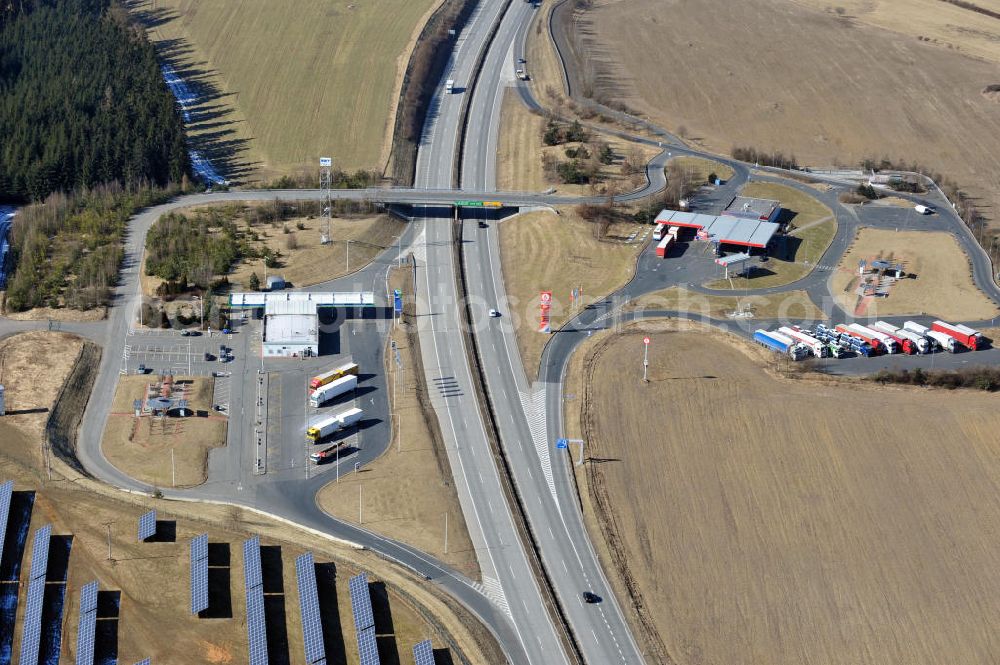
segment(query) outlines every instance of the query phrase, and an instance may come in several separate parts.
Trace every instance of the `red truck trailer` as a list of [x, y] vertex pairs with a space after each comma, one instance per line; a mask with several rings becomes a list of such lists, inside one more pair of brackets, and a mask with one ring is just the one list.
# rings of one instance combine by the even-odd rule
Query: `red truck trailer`
[[974, 351], [978, 349], [982, 342], [982, 337], [979, 332], [961, 324], [950, 324], [939, 320], [932, 323], [931, 330], [939, 332], [955, 339], [956, 341], [970, 350]]
[[666, 235], [659, 243], [656, 248], [656, 255], [661, 258], [665, 258], [667, 253], [672, 245], [674, 241], [674, 236]]

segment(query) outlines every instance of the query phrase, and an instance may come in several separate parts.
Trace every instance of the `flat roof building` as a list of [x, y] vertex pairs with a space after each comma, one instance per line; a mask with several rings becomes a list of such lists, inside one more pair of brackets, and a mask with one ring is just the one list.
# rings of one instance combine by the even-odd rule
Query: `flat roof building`
[[253, 292], [229, 294], [229, 308], [244, 310], [264, 308], [264, 336], [261, 353], [265, 357], [298, 357], [319, 355], [319, 333], [318, 308], [340, 307], [349, 308], [374, 306], [375, 301], [373, 292], [348, 292], [344, 293], [320, 292], [280, 292], [270, 293]]
[[737, 196], [729, 204], [723, 214], [743, 218], [769, 222], [776, 222], [781, 209], [779, 201]]
[[728, 244], [760, 249], [765, 249], [779, 228], [779, 225], [771, 222], [736, 217], [726, 214], [718, 216], [663, 209], [654, 221], [672, 226], [696, 229], [699, 238], [723, 244]]

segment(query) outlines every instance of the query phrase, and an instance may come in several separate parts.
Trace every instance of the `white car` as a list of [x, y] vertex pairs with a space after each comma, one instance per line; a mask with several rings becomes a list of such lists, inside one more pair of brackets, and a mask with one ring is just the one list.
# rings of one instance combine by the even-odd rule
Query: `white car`
[[491, 318], [495, 318], [500, 316], [500, 313], [495, 309], [490, 309], [489, 311], [489, 315]]

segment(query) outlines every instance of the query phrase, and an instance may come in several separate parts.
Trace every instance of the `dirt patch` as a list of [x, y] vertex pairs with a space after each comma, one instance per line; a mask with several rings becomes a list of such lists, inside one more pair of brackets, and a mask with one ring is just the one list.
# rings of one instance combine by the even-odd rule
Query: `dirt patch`
[[[317, 502], [323, 510], [341, 519], [354, 521], [358, 520], [357, 503], [359, 482], [362, 486], [364, 526], [391, 538], [407, 543], [444, 561], [472, 579], [479, 579], [480, 572], [475, 551], [465, 525], [444, 443], [431, 407], [420, 359], [419, 343], [413, 317], [413, 267], [408, 265], [391, 271], [390, 286], [404, 292], [404, 318], [390, 334], [390, 340], [396, 343], [403, 370], [398, 370], [391, 350], [387, 354], [387, 373], [392, 407], [393, 439], [387, 452], [361, 473], [326, 485], [317, 496]], [[448, 550], [445, 550], [445, 513], [448, 517]]]
[[4, 313], [5, 317], [13, 320], [32, 321], [46, 320], [64, 322], [91, 322], [104, 320], [107, 316], [107, 307], [98, 307], [88, 310], [79, 310], [67, 308], [59, 308], [41, 307], [19, 312]]
[[[862, 228], [844, 257], [830, 281], [830, 291], [844, 310], [852, 313], [862, 304], [865, 316], [888, 316], [924, 313], [952, 320], [971, 320], [991, 318], [997, 315], [998, 307], [973, 284], [968, 258], [952, 235], [942, 232], [902, 231]], [[861, 298], [854, 293], [858, 284], [857, 267], [861, 260], [870, 262], [875, 258], [903, 264], [905, 273], [914, 273], [916, 277], [896, 281], [889, 288], [887, 297]]]
[[[529, 381], [537, 375], [538, 363], [549, 335], [538, 332], [540, 291], [552, 291], [551, 329], [556, 330], [586, 305], [595, 302], [624, 285], [634, 273], [636, 258], [644, 245], [645, 235], [651, 227], [632, 223], [616, 225], [609, 230], [609, 240], [602, 241], [595, 237], [595, 226], [581, 219], [573, 209], [562, 209], [559, 215], [548, 212], [535, 212], [517, 216], [500, 224], [500, 242], [503, 271], [508, 302], [501, 315], [509, 317], [516, 331], [521, 356]], [[575, 288], [578, 292], [575, 300], [571, 296]]]
[[[154, 376], [127, 376], [120, 379], [102, 441], [102, 451], [111, 463], [130, 476], [157, 487], [189, 487], [204, 483], [207, 479], [208, 457], [211, 449], [226, 445], [227, 419], [212, 410], [214, 378], [173, 376], [173, 389]], [[157, 416], [145, 411], [138, 419], [133, 412], [133, 401], [157, 396], [162, 391], [169, 393], [172, 399], [185, 399], [196, 416], [186, 417]]]
[[866, 157], [899, 159], [923, 164], [954, 179], [981, 201], [988, 216], [1000, 206], [1000, 194], [983, 175], [1000, 171], [1000, 119], [994, 102], [981, 94], [985, 83], [996, 82], [996, 63], [1000, 61], [1000, 33], [995, 19], [936, 0], [810, 0], [776, 3], [765, 0], [664, 3], [660, 0], [598, 0], [585, 15], [592, 24], [578, 27], [596, 44], [583, 58], [595, 60], [612, 73], [606, 79], [624, 103], [669, 129], [686, 126], [688, 137], [716, 152], [727, 153], [736, 144], [794, 154], [800, 163], [820, 165], [857, 164]]
[[[943, 652], [958, 663], [1000, 653], [1000, 638], [985, 627], [1000, 621], [1000, 574], [990, 564], [989, 530], [1000, 524], [1000, 507], [995, 500], [1000, 445], [993, 433], [1000, 424], [993, 395], [875, 387], [856, 382], [787, 380], [773, 377], [746, 346], [703, 331], [650, 333], [648, 329], [594, 342], [585, 364], [586, 405], [582, 432], [591, 458], [582, 481], [588, 511], [599, 511], [590, 528], [624, 576], [625, 586], [641, 593], [632, 605], [655, 631], [651, 649], [661, 662], [743, 662], [749, 652], [767, 663], [872, 662], [934, 663]], [[652, 334], [649, 385], [619, 361], [641, 345], [641, 334]], [[948, 602], [927, 602], [928, 591]]]

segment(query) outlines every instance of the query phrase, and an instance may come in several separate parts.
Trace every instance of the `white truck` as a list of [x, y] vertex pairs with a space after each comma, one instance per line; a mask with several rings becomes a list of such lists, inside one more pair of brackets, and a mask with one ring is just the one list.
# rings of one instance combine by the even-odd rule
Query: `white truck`
[[934, 212], [933, 208], [922, 204], [918, 204], [913, 207], [919, 214], [924, 215], [928, 215]]
[[309, 401], [311, 407], [316, 408], [336, 397], [343, 394], [356, 389], [358, 381], [358, 376], [349, 374], [333, 381], [316, 389], [310, 394]]
[[363, 414], [363, 410], [355, 407], [341, 413], [321, 419], [309, 427], [306, 432], [306, 440], [312, 443], [317, 443], [327, 437], [341, 430], [345, 429], [359, 422]]
[[829, 357], [830, 351], [826, 344], [796, 328], [785, 326], [779, 328], [778, 332], [804, 345], [815, 357], [820, 358]]
[[927, 337], [937, 343], [937, 345], [951, 353], [955, 353], [958, 343], [958, 341], [954, 338], [944, 333], [934, 330], [929, 330], [927, 333]]
[[912, 321], [906, 321], [903, 326], [903, 330], [908, 331], [923, 338], [927, 339], [930, 346], [930, 351], [933, 352], [938, 346], [937, 340], [929, 335], [930, 329], [927, 327]]

